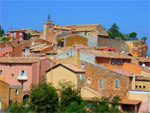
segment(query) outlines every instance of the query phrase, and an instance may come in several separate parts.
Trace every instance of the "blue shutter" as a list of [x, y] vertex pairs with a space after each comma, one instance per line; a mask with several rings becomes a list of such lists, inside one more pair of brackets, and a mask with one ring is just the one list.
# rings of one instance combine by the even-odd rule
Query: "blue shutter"
[[112, 64], [114, 64], [114, 59], [111, 59]]
[[120, 80], [118, 80], [118, 89], [120, 86]]
[[19, 76], [21, 76], [21, 71], [19, 71]]
[[119, 64], [119, 60], [117, 60], [117, 64]]
[[26, 71], [24, 71], [24, 76], [26, 76]]
[[80, 80], [82, 80], [82, 74], [80, 74]]
[[120, 86], [120, 80], [116, 80], [116, 88], [119, 88]]
[[103, 88], [103, 79], [100, 79], [99, 83], [100, 81], [100, 88]]

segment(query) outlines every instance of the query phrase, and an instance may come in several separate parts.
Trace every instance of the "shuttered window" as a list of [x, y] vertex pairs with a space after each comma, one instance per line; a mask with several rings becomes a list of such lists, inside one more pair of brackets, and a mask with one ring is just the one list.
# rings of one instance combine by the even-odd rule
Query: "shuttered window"
[[120, 80], [116, 80], [115, 86], [117, 87], [115, 88], [119, 88], [120, 86]]
[[80, 74], [80, 80], [82, 80], [82, 74]]
[[99, 83], [100, 86], [98, 87], [103, 88], [103, 79], [100, 79], [99, 82]]

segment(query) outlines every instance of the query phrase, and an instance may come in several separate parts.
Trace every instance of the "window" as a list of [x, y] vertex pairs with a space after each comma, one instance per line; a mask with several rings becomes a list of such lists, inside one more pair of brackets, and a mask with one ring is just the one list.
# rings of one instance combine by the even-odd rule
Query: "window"
[[142, 87], [145, 88], [145, 86]]
[[15, 38], [16, 34], [14, 31], [14, 36]]
[[18, 89], [15, 90], [15, 95], [17, 96], [19, 93]]
[[25, 70], [21, 70], [19, 73], [19, 76], [26, 76], [26, 71]]
[[114, 59], [111, 59], [111, 64], [114, 64]]
[[0, 76], [2, 76], [2, 70], [0, 70]]
[[80, 80], [82, 80], [82, 74], [80, 74]]
[[12, 78], [14, 75], [15, 74], [11, 74]]
[[12, 33], [10, 34], [11, 36], [12, 38]]
[[81, 63], [81, 68], [85, 68], [85, 64], [83, 63]]
[[120, 80], [116, 80], [115, 86], [117, 87], [115, 88], [119, 88], [120, 86]]
[[103, 86], [103, 79], [100, 79], [99, 82], [99, 86], [102, 90]]
[[141, 86], [138, 87], [141, 88]]
[[19, 38], [19, 40], [22, 40], [22, 38]]
[[22, 33], [19, 33], [19, 36], [22, 36]]
[[118, 59], [117, 62], [118, 65], [120, 63]]
[[120, 64], [124, 63], [123, 62], [123, 60], [120, 60]]
[[54, 58], [54, 54], [50, 54], [50, 59], [53, 59]]
[[91, 84], [92, 79], [90, 78], [88, 78], [87, 81], [88, 84]]

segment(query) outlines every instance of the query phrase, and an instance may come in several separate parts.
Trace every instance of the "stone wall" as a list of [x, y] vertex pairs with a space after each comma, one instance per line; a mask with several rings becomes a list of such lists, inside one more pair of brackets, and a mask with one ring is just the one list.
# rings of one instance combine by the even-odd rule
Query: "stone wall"
[[[109, 70], [109, 69], [102, 66], [95, 65], [88, 63], [84, 62], [85, 64], [85, 68], [84, 68], [86, 72], [86, 80], [91, 79], [91, 84], [89, 84], [87, 83], [88, 86], [96, 90], [102, 94], [102, 96], [106, 96], [117, 95], [121, 97], [125, 97], [129, 89], [129, 78], [127, 76], [119, 74]], [[116, 80], [120, 80], [120, 87], [118, 88], [115, 87], [115, 82]], [[103, 79], [103, 87], [102, 90], [99, 86], [100, 83], [99, 82], [100, 79]]]
[[105, 47], [103, 46], [108, 47], [108, 46], [111, 47], [116, 48], [118, 51], [119, 52], [125, 51], [127, 54], [129, 51], [129, 49], [128, 45], [124, 42], [126, 41], [121, 40], [113, 39], [104, 38], [98, 37], [98, 45], [97, 43], [98, 47]]

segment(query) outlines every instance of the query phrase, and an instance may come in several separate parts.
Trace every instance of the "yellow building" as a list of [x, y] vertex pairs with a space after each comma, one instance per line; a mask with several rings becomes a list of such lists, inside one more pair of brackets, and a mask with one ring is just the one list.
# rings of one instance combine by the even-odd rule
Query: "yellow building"
[[47, 83], [51, 83], [55, 88], [59, 88], [59, 82], [72, 82], [78, 90], [79, 87], [80, 88], [82, 84], [84, 84], [86, 79], [85, 75], [85, 71], [77, 67], [76, 65], [67, 63], [63, 63], [61, 64], [62, 63], [58, 64], [46, 71], [46, 77]]
[[147, 53], [148, 48], [146, 42], [141, 40], [135, 40], [131, 41], [126, 41], [126, 43], [129, 47], [129, 52], [132, 56], [141, 57], [145, 57]]

